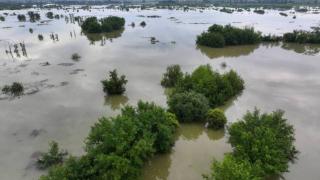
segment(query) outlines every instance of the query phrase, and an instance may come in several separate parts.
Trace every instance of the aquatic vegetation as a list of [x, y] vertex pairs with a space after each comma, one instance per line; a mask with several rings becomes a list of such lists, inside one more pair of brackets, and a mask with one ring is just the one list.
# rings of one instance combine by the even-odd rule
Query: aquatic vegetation
[[26, 14], [28, 14], [30, 21], [30, 22], [34, 22], [39, 21], [41, 17], [40, 18], [40, 14], [32, 11], [30, 11]]
[[161, 81], [161, 85], [166, 88], [173, 87], [177, 84], [177, 82], [183, 78], [183, 72], [181, 71], [181, 67], [178, 65], [171, 65], [167, 67], [166, 71], [163, 75], [163, 77]]
[[221, 109], [217, 108], [213, 109], [210, 109], [207, 113], [206, 119], [209, 128], [218, 129], [224, 128], [225, 124], [227, 123], [227, 119], [224, 113]]
[[189, 122], [196, 121], [200, 122], [204, 120], [209, 109], [209, 103], [207, 99], [204, 95], [191, 91], [189, 92], [183, 92], [175, 93], [169, 97], [168, 101], [167, 103], [169, 107], [168, 111], [174, 113], [177, 117], [179, 121], [184, 122]]
[[289, 15], [287, 14], [282, 12], [278, 13], [282, 16], [288, 17], [287, 16]]
[[11, 84], [13, 85], [6, 85], [2, 88], [2, 92], [5, 94], [7, 94], [15, 96], [19, 96], [23, 94], [24, 90], [24, 88], [22, 84], [18, 82], [14, 82], [14, 83]]
[[283, 37], [282, 36], [278, 36], [269, 34], [270, 35], [267, 35], [261, 36], [261, 41], [264, 42], [278, 42], [283, 40]]
[[227, 8], [223, 7], [224, 8], [220, 9], [220, 13], [221, 12], [229, 13], [230, 14], [234, 12], [232, 9]]
[[119, 30], [123, 28], [125, 23], [125, 19], [120, 17], [114, 16], [110, 16], [99, 20], [95, 17], [90, 17], [85, 20], [82, 24], [81, 27], [84, 32], [89, 33], [95, 33], [110, 32]]
[[32, 34], [33, 33], [33, 29], [31, 28], [29, 28], [29, 32]]
[[108, 94], [111, 95], [119, 95], [124, 93], [126, 89], [125, 90], [125, 85], [128, 81], [126, 80], [126, 76], [124, 75], [120, 75], [122, 76], [118, 77], [118, 74], [116, 69], [113, 69], [115, 70], [109, 72], [109, 78], [111, 79], [106, 79], [100, 82], [103, 84], [103, 91]]
[[265, 11], [261, 9], [256, 9], [252, 12], [259, 14], [265, 14]]
[[81, 57], [78, 53], [74, 53], [71, 55], [71, 59], [75, 61], [78, 61]]
[[60, 150], [59, 147], [58, 143], [54, 141], [53, 141], [49, 143], [49, 148], [48, 152], [44, 153], [43, 152], [39, 158], [38, 157], [36, 164], [37, 162], [37, 167], [40, 169], [46, 169], [55, 165], [57, 165], [63, 163], [64, 159], [64, 157], [68, 154], [67, 151]]
[[207, 179], [245, 179], [263, 179], [268, 176], [275, 175], [279, 175], [284, 172], [288, 172], [289, 162], [295, 160], [297, 153], [294, 143], [295, 140], [294, 135], [294, 130], [293, 126], [288, 124], [286, 119], [283, 116], [285, 111], [279, 110], [275, 111], [269, 114], [265, 113], [261, 114], [259, 110], [256, 109], [252, 112], [247, 112], [240, 121], [233, 123], [228, 127], [229, 137], [229, 141], [233, 149], [232, 153], [226, 156], [222, 162], [214, 162], [212, 166], [212, 175]]
[[140, 26], [145, 27], [146, 26], [146, 22], [144, 21], [143, 20], [140, 24]]
[[38, 38], [41, 42], [44, 38], [42, 34], [38, 34]]
[[20, 15], [17, 15], [17, 19], [21, 22], [27, 21], [26, 20], [26, 16], [22, 14], [18, 14]]
[[283, 36], [283, 41], [285, 42], [302, 43], [300, 44], [306, 43], [315, 44], [319, 44], [320, 42], [320, 30], [315, 30], [310, 32], [308, 31], [297, 31], [298, 30], [289, 33], [285, 33]]
[[196, 43], [199, 45], [220, 48], [225, 46], [236, 45], [254, 44], [260, 42], [260, 33], [256, 32], [255, 32], [253, 28], [248, 28], [242, 29], [234, 27], [230, 25], [223, 26], [221, 25], [214, 24], [208, 28], [208, 31], [203, 33], [197, 37]]
[[47, 18], [52, 19], [54, 18], [53, 12], [47, 12], [46, 15]]
[[184, 76], [177, 84], [174, 88], [173, 93], [181, 92], [192, 91], [199, 93], [203, 95], [208, 99], [210, 107], [213, 108], [223, 105], [229, 100], [233, 97], [240, 94], [244, 88], [244, 81], [236, 72], [232, 70], [224, 74], [220, 74], [217, 72], [213, 71], [210, 65], [201, 65], [190, 74], [186, 73]]
[[4, 16], [0, 16], [0, 21], [5, 21], [5, 17]]
[[100, 118], [98, 122], [93, 126], [86, 140], [86, 154], [78, 158], [70, 157], [64, 164], [52, 167], [49, 171], [47, 175], [42, 176], [40, 180], [59, 179], [138, 179], [145, 162], [151, 158], [155, 154], [168, 152], [174, 143], [174, 137], [178, 122], [173, 114], [166, 112], [163, 108], [151, 103], [143, 102], [139, 101], [137, 107], [127, 106], [121, 110], [121, 114], [115, 117], [105, 118]]

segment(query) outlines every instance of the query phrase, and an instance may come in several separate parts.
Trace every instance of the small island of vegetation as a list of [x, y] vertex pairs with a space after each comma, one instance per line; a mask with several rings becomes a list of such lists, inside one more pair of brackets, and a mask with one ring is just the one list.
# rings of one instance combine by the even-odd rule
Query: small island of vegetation
[[253, 28], [246, 28], [242, 29], [234, 27], [230, 25], [223, 26], [221, 25], [215, 24], [209, 27], [207, 32], [203, 32], [202, 34], [198, 36], [196, 41], [197, 45], [209, 46], [210, 47], [221, 48], [225, 46], [252, 44], [254, 44], [260, 42], [260, 36], [261, 36], [259, 32], [255, 32]]
[[111, 95], [120, 95], [124, 93], [126, 89], [125, 90], [125, 85], [127, 82], [126, 76], [125, 75], [121, 75], [119, 78], [118, 75], [116, 68], [115, 70], [109, 72], [109, 75], [110, 79], [106, 79], [102, 81], [101, 82], [103, 86], [103, 91], [108, 94]]
[[105, 33], [120, 30], [124, 27], [125, 23], [125, 19], [120, 17], [114, 16], [110, 16], [99, 20], [95, 17], [90, 17], [85, 20], [82, 24], [81, 26], [82, 30], [83, 31], [87, 33]]

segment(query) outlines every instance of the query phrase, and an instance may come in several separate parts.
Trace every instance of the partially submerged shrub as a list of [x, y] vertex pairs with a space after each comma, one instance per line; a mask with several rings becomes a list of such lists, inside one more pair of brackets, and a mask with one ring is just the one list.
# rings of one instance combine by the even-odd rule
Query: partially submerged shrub
[[175, 132], [178, 125], [178, 122], [173, 114], [167, 112], [162, 108], [154, 104], [140, 101], [137, 107], [127, 106], [121, 110], [121, 114], [113, 118], [101, 118], [92, 128], [86, 140], [86, 154], [78, 158], [71, 157], [62, 165], [55, 166], [50, 169], [48, 175], [40, 177], [41, 180], [64, 179], [121, 179], [139, 179], [141, 174], [141, 170], [147, 161], [155, 154], [168, 152], [174, 143], [175, 137]]
[[37, 159], [37, 167], [40, 169], [45, 169], [50, 167], [56, 165], [63, 163], [64, 158], [68, 153], [65, 151], [61, 151], [57, 142], [53, 141], [49, 143], [49, 149], [47, 153], [42, 153], [40, 158]]
[[117, 94], [123, 94], [125, 91], [125, 85], [127, 82], [125, 75], [121, 75], [119, 78], [118, 75], [116, 68], [115, 70], [109, 72], [109, 79], [104, 79], [106, 80], [101, 81], [103, 85], [103, 91], [108, 94], [112, 95]]
[[143, 20], [140, 24], [140, 26], [145, 27], [146, 26], [146, 22], [144, 21]]
[[41, 42], [44, 38], [42, 34], [38, 34], [38, 38]]
[[201, 65], [195, 70], [191, 74], [187, 74], [179, 81], [175, 87], [174, 92], [180, 92], [193, 91], [201, 94], [205, 96], [209, 101], [210, 107], [214, 108], [222, 105], [233, 97], [240, 94], [244, 88], [244, 82], [240, 76], [236, 72], [232, 70], [224, 74], [220, 74], [217, 72], [213, 71], [210, 65]]
[[9, 94], [14, 96], [18, 96], [23, 94], [24, 90], [24, 88], [22, 84], [18, 82], [15, 82], [11, 85], [7, 85], [2, 88], [2, 92], [5, 94]]
[[125, 23], [125, 19], [120, 17], [114, 16], [110, 16], [99, 20], [95, 17], [90, 17], [85, 20], [82, 24], [81, 27], [84, 32], [91, 33], [95, 33], [110, 32], [119, 30], [123, 28]]
[[227, 119], [224, 113], [221, 109], [217, 108], [213, 109], [210, 109], [207, 114], [206, 120], [209, 128], [218, 129], [224, 128], [225, 124], [227, 123]]
[[0, 21], [5, 21], [5, 17], [4, 16], [0, 16]]
[[53, 12], [47, 12], [46, 15], [47, 18], [52, 19], [54, 18]]
[[26, 21], [26, 16], [22, 14], [18, 14], [20, 15], [17, 15], [17, 19], [22, 22]]
[[316, 30], [310, 32], [306, 31], [294, 31], [290, 33], [285, 33], [283, 36], [283, 38], [284, 42], [301, 43], [301, 44], [304, 43], [319, 44], [320, 42], [320, 31], [316, 29]]
[[75, 61], [78, 61], [81, 57], [78, 53], [74, 53], [73, 55], [72, 53], [71, 59]]
[[177, 84], [177, 82], [183, 78], [183, 74], [179, 65], [171, 65], [167, 67], [166, 71], [163, 75], [163, 77], [161, 81], [161, 85], [166, 88], [173, 87]]
[[269, 114], [262, 114], [256, 109], [252, 112], [247, 112], [240, 121], [233, 123], [228, 129], [230, 135], [229, 140], [233, 149], [232, 153], [226, 156], [222, 162], [214, 162], [212, 168], [212, 174], [208, 179], [222, 180], [227, 179], [260, 180], [265, 178], [283, 173], [288, 171], [289, 162], [296, 158], [297, 151], [294, 145], [295, 138], [294, 137], [294, 130], [293, 126], [288, 124], [286, 119], [283, 118], [284, 112], [280, 110], [278, 110]]
[[209, 109], [209, 103], [207, 99], [201, 94], [194, 92], [184, 92], [180, 93], [175, 93], [169, 97], [168, 101], [169, 111], [173, 113], [177, 116], [178, 120], [183, 122], [200, 121], [204, 121], [206, 116], [206, 114]]
[[237, 45], [254, 44], [259, 42], [260, 40], [260, 33], [256, 32], [253, 28], [246, 28], [242, 29], [228, 25], [224, 26], [215, 24], [208, 28], [208, 31], [203, 33], [197, 37], [196, 44], [200, 45], [218, 48], [231, 45]]

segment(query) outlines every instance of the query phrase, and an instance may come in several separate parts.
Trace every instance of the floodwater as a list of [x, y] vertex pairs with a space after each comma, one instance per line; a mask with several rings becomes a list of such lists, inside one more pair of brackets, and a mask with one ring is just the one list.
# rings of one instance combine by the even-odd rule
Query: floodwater
[[[128, 12], [98, 7], [89, 11], [81, 10], [77, 11], [51, 10], [56, 14], [62, 14], [68, 16], [72, 13], [83, 16], [95, 15], [101, 17], [112, 15], [123, 16], [126, 20], [125, 30], [110, 34], [86, 36], [70, 18], [66, 21], [65, 17], [42, 23], [18, 22], [16, 16], [7, 16], [5, 22], [0, 22], [0, 86], [17, 81], [22, 82], [26, 88], [25, 94], [19, 98], [12, 98], [0, 94], [0, 179], [18, 180], [23, 179], [36, 179], [46, 172], [36, 170], [33, 163], [39, 152], [48, 149], [48, 142], [54, 140], [73, 155], [80, 155], [83, 151], [84, 141], [92, 125], [102, 116], [113, 116], [119, 113], [119, 109], [127, 104], [135, 105], [138, 100], [152, 101], [166, 108], [166, 98], [164, 89], [160, 85], [161, 76], [169, 64], [180, 64], [183, 70], [189, 72], [195, 69], [198, 65], [209, 64], [218, 71], [222, 72], [232, 69], [236, 70], [245, 80], [246, 87], [242, 94], [225, 107], [228, 121], [233, 122], [242, 117], [244, 113], [257, 107], [265, 113], [280, 108], [286, 111], [285, 115], [296, 130], [296, 145], [300, 153], [296, 162], [290, 166], [290, 172], [284, 174], [284, 178], [292, 180], [305, 179], [315, 180], [320, 179], [319, 165], [320, 159], [320, 46], [289, 44], [265, 44], [215, 49], [195, 46], [196, 35], [207, 29], [212, 23], [229, 24], [240, 27], [253, 26], [264, 34], [279, 34], [296, 29], [310, 30], [311, 26], [318, 26], [320, 22], [319, 15], [307, 13], [296, 13], [297, 19], [292, 19], [293, 14], [288, 11], [289, 17], [280, 16], [278, 11], [268, 10], [265, 15], [259, 15], [252, 12], [238, 12], [231, 14], [210, 10], [184, 12], [180, 10], [132, 10]], [[224, 153], [231, 151], [225, 132], [208, 130], [201, 124], [182, 124], [178, 131], [175, 145], [170, 153], [156, 156], [144, 168], [142, 177], [147, 180], [162, 179], [178, 180], [201, 179], [202, 174], [209, 172], [212, 159], [222, 160]], [[129, 79], [125, 96], [105, 97], [100, 81], [105, 78], [109, 71], [116, 68]], [[25, 52], [18, 45], [18, 52], [9, 52], [15, 43], [24, 43]], [[75, 61], [70, 58], [73, 53], [77, 53], [82, 57]], [[0, 11], [19, 14], [28, 12], [26, 9], [19, 11]], [[46, 20], [45, 14], [49, 10], [40, 10], [42, 20]], [[160, 41], [152, 44], [149, 37], [154, 37]], [[158, 14], [160, 18], [139, 17]], [[138, 26], [142, 20], [148, 23], [146, 27]], [[43, 41], [38, 40], [38, 33], [43, 35]], [[228, 65], [224, 69], [220, 64], [224, 62]], [[135, 21], [136, 27], [128, 26]], [[33, 28], [33, 33], [29, 33], [29, 28]]]

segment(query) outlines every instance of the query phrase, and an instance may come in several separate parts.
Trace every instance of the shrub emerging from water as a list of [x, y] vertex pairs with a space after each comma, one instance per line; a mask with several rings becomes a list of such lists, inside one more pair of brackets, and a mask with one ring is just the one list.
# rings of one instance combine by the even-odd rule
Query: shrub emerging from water
[[169, 97], [168, 101], [169, 111], [175, 114], [179, 120], [179, 121], [186, 122], [198, 121], [202, 121], [205, 119], [207, 111], [209, 110], [209, 103], [207, 99], [201, 94], [194, 92], [190, 91], [192, 92], [187, 92], [175, 93]]
[[208, 28], [208, 31], [203, 33], [197, 37], [196, 44], [201, 45], [218, 48], [224, 47], [226, 45], [228, 46], [233, 45], [237, 45], [254, 44], [260, 42], [260, 33], [256, 32], [255, 32], [253, 28], [246, 28], [242, 29], [229, 25], [223, 26], [215, 24]]
[[74, 53], [71, 55], [71, 59], [75, 61], [78, 61], [81, 57], [78, 53]]
[[24, 90], [24, 88], [22, 84], [18, 82], [15, 82], [11, 85], [6, 85], [2, 88], [2, 92], [5, 94], [9, 94], [15, 96], [19, 96], [23, 94]]
[[179, 65], [171, 65], [167, 67], [166, 71], [167, 72], [163, 74], [163, 79], [162, 77], [161, 84], [162, 86], [167, 88], [174, 87], [177, 83], [177, 82], [183, 78], [183, 74]]
[[68, 153], [65, 151], [61, 151], [57, 142], [53, 141], [49, 143], [49, 151], [46, 153], [42, 153], [40, 158], [37, 159], [37, 167], [40, 169], [45, 169], [50, 167], [56, 165], [63, 163], [64, 158]]
[[0, 21], [5, 21], [5, 17], [4, 16], [0, 16]]
[[174, 136], [178, 123], [174, 115], [167, 112], [162, 108], [153, 103], [139, 102], [137, 107], [127, 106], [121, 110], [121, 114], [113, 118], [102, 118], [92, 127], [86, 142], [86, 154], [78, 158], [70, 158], [62, 165], [55, 166], [49, 170], [49, 174], [41, 177], [42, 180], [63, 179], [139, 179], [142, 169], [146, 161], [156, 153], [161, 153], [168, 152], [171, 148], [174, 142]]
[[114, 16], [110, 16], [99, 20], [95, 17], [90, 17], [85, 20], [82, 24], [81, 27], [84, 32], [91, 33], [95, 33], [110, 32], [122, 29], [124, 27], [125, 23], [125, 19], [120, 17]]
[[304, 43], [319, 44], [320, 42], [320, 32], [319, 30], [315, 30], [310, 32], [306, 31], [294, 31], [290, 33], [285, 33], [283, 36], [283, 38], [284, 42], [301, 43], [301, 44]]
[[210, 107], [214, 108], [225, 104], [229, 100], [233, 97], [240, 94], [244, 88], [244, 82], [240, 76], [236, 72], [232, 70], [224, 74], [220, 74], [217, 72], [213, 71], [210, 65], [201, 65], [190, 74], [185, 74], [183, 78], [177, 84], [174, 89], [174, 93], [179, 92], [193, 91], [199, 93], [203, 95], [208, 99]]
[[140, 24], [140, 26], [145, 27], [146, 26], [146, 22], [144, 21], [143, 20]]
[[118, 95], [122, 94], [124, 93], [126, 89], [125, 90], [125, 85], [127, 82], [126, 77], [125, 75], [121, 75], [119, 78], [118, 75], [116, 68], [115, 70], [109, 72], [109, 79], [106, 79], [100, 82], [103, 84], [103, 91], [108, 94], [113, 95], [117, 94]]
[[26, 16], [22, 14], [18, 14], [20, 15], [17, 15], [17, 19], [21, 22], [27, 21], [26, 20]]
[[229, 140], [233, 149], [233, 153], [226, 156], [222, 162], [215, 162], [213, 165], [213, 169], [212, 178], [217, 179], [223, 179], [228, 176], [228, 179], [263, 179], [268, 176], [275, 175], [279, 175], [284, 172], [288, 171], [288, 163], [296, 158], [297, 151], [294, 145], [295, 138], [294, 137], [294, 130], [293, 126], [288, 124], [286, 119], [283, 118], [284, 112], [279, 110], [269, 114], [262, 114], [256, 109], [252, 112], [248, 112], [244, 115], [243, 120], [233, 123], [228, 129], [230, 135]]
[[217, 108], [216, 108], [208, 111], [206, 119], [209, 128], [218, 129], [224, 128], [225, 124], [227, 123], [227, 119], [224, 113], [221, 109]]
[[41, 19], [41, 18], [40, 14], [32, 11], [30, 11], [26, 14], [28, 14], [30, 21], [31, 22], [35, 22]]
[[47, 12], [46, 15], [47, 18], [52, 19], [54, 18], [53, 12]]

